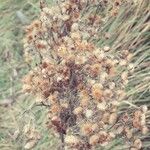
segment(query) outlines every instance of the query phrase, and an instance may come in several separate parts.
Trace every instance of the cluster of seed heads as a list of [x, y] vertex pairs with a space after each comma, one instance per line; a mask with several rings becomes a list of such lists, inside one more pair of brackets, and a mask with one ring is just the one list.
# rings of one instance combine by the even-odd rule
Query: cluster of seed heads
[[[98, 31], [111, 15], [115, 17], [122, 1], [92, 0], [66, 0], [58, 3], [55, 7], [49, 8], [43, 3], [41, 3], [41, 13], [38, 21], [36, 20], [26, 28], [26, 37], [24, 41], [25, 53], [25, 58], [28, 64], [37, 63], [26, 76], [23, 80], [24, 83], [23, 90], [36, 96], [36, 102], [48, 107], [48, 119], [47, 124], [48, 128], [53, 128], [62, 137], [66, 147], [73, 149], [79, 150], [95, 148], [98, 146], [105, 146], [118, 136], [120, 136], [129, 142], [129, 145], [132, 150], [137, 150], [142, 148], [142, 142], [137, 136], [140, 130], [145, 135], [148, 131], [146, 124], [146, 114], [147, 110], [146, 106], [137, 109], [133, 112], [125, 113], [120, 113], [118, 109], [123, 100], [126, 99], [126, 93], [125, 88], [128, 83], [128, 77], [134, 70], [134, 65], [130, 62], [133, 56], [133, 54], [128, 50], [121, 49], [120, 51], [116, 51], [110, 46], [105, 45], [101, 46], [97, 46], [95, 43], [101, 36]], [[113, 4], [107, 15], [102, 14], [100, 8], [105, 9], [109, 4]], [[105, 38], [109, 38], [108, 34]]]
[[41, 135], [39, 133], [35, 128], [36, 127], [32, 127], [30, 124], [26, 124], [28, 125], [25, 125], [23, 131], [24, 135], [26, 138], [26, 143], [24, 147], [26, 149], [31, 149], [32, 148], [37, 144], [38, 140], [42, 139], [41, 138]]

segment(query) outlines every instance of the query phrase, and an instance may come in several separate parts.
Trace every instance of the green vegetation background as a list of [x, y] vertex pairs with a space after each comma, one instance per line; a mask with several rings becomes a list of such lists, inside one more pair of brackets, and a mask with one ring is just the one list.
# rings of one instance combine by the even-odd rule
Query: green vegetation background
[[[31, 107], [33, 103], [31, 97], [25, 96], [20, 94], [21, 84], [21, 79], [23, 75], [27, 72], [28, 68], [24, 61], [23, 56], [23, 45], [24, 27], [37, 17], [40, 11], [39, 8], [39, 0], [0, 0], [0, 150], [19, 150], [24, 149], [24, 145], [26, 144], [26, 139], [23, 134], [22, 128], [27, 124], [31, 125], [33, 128], [37, 128], [38, 130], [42, 130], [43, 136], [40, 141], [36, 147], [36, 149], [40, 149], [45, 150], [52, 147], [55, 143], [55, 139], [51, 140], [51, 135], [45, 130], [43, 130], [45, 126], [45, 122], [43, 120], [45, 116], [44, 110], [39, 109], [41, 108], [36, 108], [33, 110], [35, 114], [32, 113], [32, 111], [28, 111], [30, 105]], [[47, 0], [47, 1], [50, 6], [53, 0]], [[36, 126], [34, 125], [36, 121]]]

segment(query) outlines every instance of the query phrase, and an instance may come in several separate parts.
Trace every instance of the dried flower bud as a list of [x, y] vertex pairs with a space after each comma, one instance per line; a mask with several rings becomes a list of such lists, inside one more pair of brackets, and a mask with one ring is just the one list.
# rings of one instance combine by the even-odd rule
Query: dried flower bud
[[146, 119], [145, 114], [142, 114], [141, 117], [141, 124], [142, 126], [146, 124]]
[[53, 14], [52, 9], [47, 8], [49, 7], [44, 7], [46, 8], [43, 8], [43, 12], [49, 15], [52, 15]]
[[95, 80], [90, 79], [86, 82], [88, 82], [88, 84], [93, 86], [96, 82]]
[[46, 41], [40, 40], [41, 41], [37, 41], [36, 44], [36, 48], [39, 49], [46, 49], [47, 43]]
[[105, 57], [105, 54], [102, 50], [101, 52], [100, 50], [99, 55], [96, 55], [101, 62]]
[[99, 75], [101, 69], [101, 65], [99, 64], [95, 64], [91, 66], [91, 73], [93, 77], [95, 77]]
[[82, 107], [79, 107], [75, 108], [73, 112], [75, 115], [79, 115], [83, 112], [83, 108]]
[[84, 107], [88, 106], [89, 101], [89, 97], [84, 97], [80, 100], [80, 104], [83, 108]]
[[149, 130], [148, 127], [144, 126], [142, 128], [142, 134], [145, 135], [147, 134]]
[[139, 150], [137, 148], [133, 147], [131, 147], [130, 150]]
[[[115, 100], [110, 103], [114, 106], [118, 106], [121, 105], [119, 104], [121, 103], [116, 100]], [[116, 108], [117, 107], [115, 107], [115, 108]]]
[[63, 21], [66, 21], [70, 19], [70, 16], [68, 15], [64, 15], [62, 18]]
[[69, 135], [65, 137], [65, 143], [71, 145], [78, 145], [80, 142], [79, 138], [77, 136]]
[[109, 132], [109, 135], [111, 139], [116, 137], [115, 133], [111, 132]]
[[58, 123], [59, 124], [61, 121], [59, 117], [57, 116], [53, 116], [51, 120], [52, 124], [53, 123], [56, 127]]
[[106, 146], [108, 143], [108, 133], [107, 133], [104, 131], [100, 131], [99, 134], [99, 141], [101, 145], [102, 146]]
[[126, 95], [125, 91], [121, 90], [118, 90], [117, 93], [120, 101], [121, 100], [126, 96]]
[[97, 123], [94, 123], [92, 126], [92, 131], [97, 131], [99, 128]]
[[71, 29], [73, 32], [76, 31], [80, 30], [79, 29], [79, 27], [78, 23], [73, 23]]
[[36, 130], [32, 129], [28, 135], [28, 137], [27, 135], [28, 139], [32, 140], [35, 139], [33, 140], [38, 140], [42, 137], [41, 136]]
[[105, 89], [107, 90], [104, 90], [104, 97], [112, 98], [111, 97], [113, 96], [113, 92], [109, 89]]
[[141, 149], [142, 147], [142, 141], [140, 139], [136, 139], [134, 142], [133, 146], [137, 148], [137, 149]]
[[102, 88], [100, 84], [95, 84], [92, 88], [92, 95], [94, 99], [99, 101], [100, 99], [101, 101], [102, 93], [103, 95], [101, 88]]
[[114, 77], [116, 75], [116, 71], [115, 67], [112, 67], [110, 68], [108, 73], [110, 77]]
[[115, 59], [113, 61], [114, 65], [117, 65], [119, 62], [119, 60]]
[[144, 106], [141, 106], [141, 109], [143, 113], [146, 113], [148, 109], [146, 105], [142, 105]]
[[133, 126], [134, 127], [138, 129], [142, 128], [141, 127], [141, 122], [140, 124], [139, 119], [134, 119], [132, 120]]
[[117, 119], [117, 114], [116, 113], [112, 113], [110, 116], [109, 120], [109, 124], [113, 124], [116, 123]]
[[53, 113], [59, 113], [60, 111], [60, 106], [57, 104], [53, 104], [51, 107], [50, 111]]
[[127, 65], [127, 61], [125, 60], [121, 60], [119, 64], [121, 66], [126, 66]]
[[27, 134], [30, 130], [30, 125], [28, 124], [24, 126], [23, 130], [24, 134]]
[[129, 53], [129, 50], [125, 49], [127, 50], [123, 50], [122, 53], [122, 55], [126, 57]]
[[127, 127], [124, 129], [126, 137], [129, 139], [131, 139], [133, 135], [132, 132], [132, 130]]
[[109, 122], [110, 114], [109, 112], [105, 112], [102, 117], [102, 121], [105, 123], [108, 123]]
[[62, 103], [61, 106], [63, 108], [68, 108], [68, 103]]
[[102, 111], [105, 111], [107, 107], [106, 106], [106, 102], [101, 102], [97, 104], [97, 108]]
[[74, 40], [80, 41], [81, 40], [81, 36], [79, 32], [72, 32], [71, 34], [71, 38]]
[[100, 76], [100, 79], [101, 83], [104, 83], [108, 77], [108, 74], [106, 72], [102, 72]]
[[130, 70], [134, 70], [134, 64], [130, 63], [129, 65], [128, 63], [128, 69]]
[[81, 132], [82, 134], [87, 136], [88, 135], [93, 131], [92, 128], [92, 124], [90, 123], [86, 123], [82, 125], [81, 128]]
[[103, 48], [105, 52], [107, 52], [111, 49], [110, 48], [109, 46], [104, 46], [104, 48]]
[[122, 119], [124, 123], [125, 121], [125, 123], [129, 120], [129, 116], [126, 112], [124, 115], [123, 113]]
[[28, 74], [30, 75], [26, 75], [22, 80], [23, 83], [30, 84], [32, 81], [33, 75], [31, 74], [32, 75]]
[[91, 110], [86, 110], [85, 113], [85, 115], [87, 118], [91, 118], [93, 114], [93, 111]]
[[23, 147], [28, 150], [33, 148], [36, 144], [38, 142], [35, 140], [29, 140], [31, 141], [27, 142], [25, 146]]
[[116, 83], [112, 82], [109, 84], [109, 87], [112, 91], [115, 87], [115, 84]]
[[24, 93], [25, 92], [30, 93], [32, 88], [32, 86], [30, 85], [24, 84], [22, 89]]
[[140, 116], [141, 118], [142, 112], [140, 110], [136, 110], [134, 113], [134, 117], [137, 119], [139, 119]]
[[93, 135], [92, 135], [89, 140], [89, 144], [93, 145], [93, 146], [97, 144], [98, 144], [99, 140], [99, 135], [97, 134]]
[[132, 59], [133, 55], [134, 54], [129, 53], [131, 54], [128, 54], [127, 59], [129, 61]]
[[87, 60], [85, 57], [77, 57], [76, 60], [76, 64], [80, 65], [85, 63]]
[[127, 72], [123, 72], [121, 75], [122, 80], [127, 80], [128, 76], [128, 73]]

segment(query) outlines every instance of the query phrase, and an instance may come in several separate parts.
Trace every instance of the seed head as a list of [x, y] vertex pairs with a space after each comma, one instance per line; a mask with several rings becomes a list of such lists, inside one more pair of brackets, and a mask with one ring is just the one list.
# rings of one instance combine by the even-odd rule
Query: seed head
[[99, 139], [99, 135], [97, 134], [93, 135], [92, 135], [89, 140], [89, 144], [93, 145], [94, 147], [97, 143], [98, 145]]

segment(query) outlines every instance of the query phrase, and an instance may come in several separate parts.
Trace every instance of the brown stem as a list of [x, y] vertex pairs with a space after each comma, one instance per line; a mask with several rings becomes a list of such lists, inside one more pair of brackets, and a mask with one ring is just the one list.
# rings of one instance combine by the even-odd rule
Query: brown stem
[[63, 133], [60, 133], [61, 143], [61, 150], [65, 150], [64, 135]]

